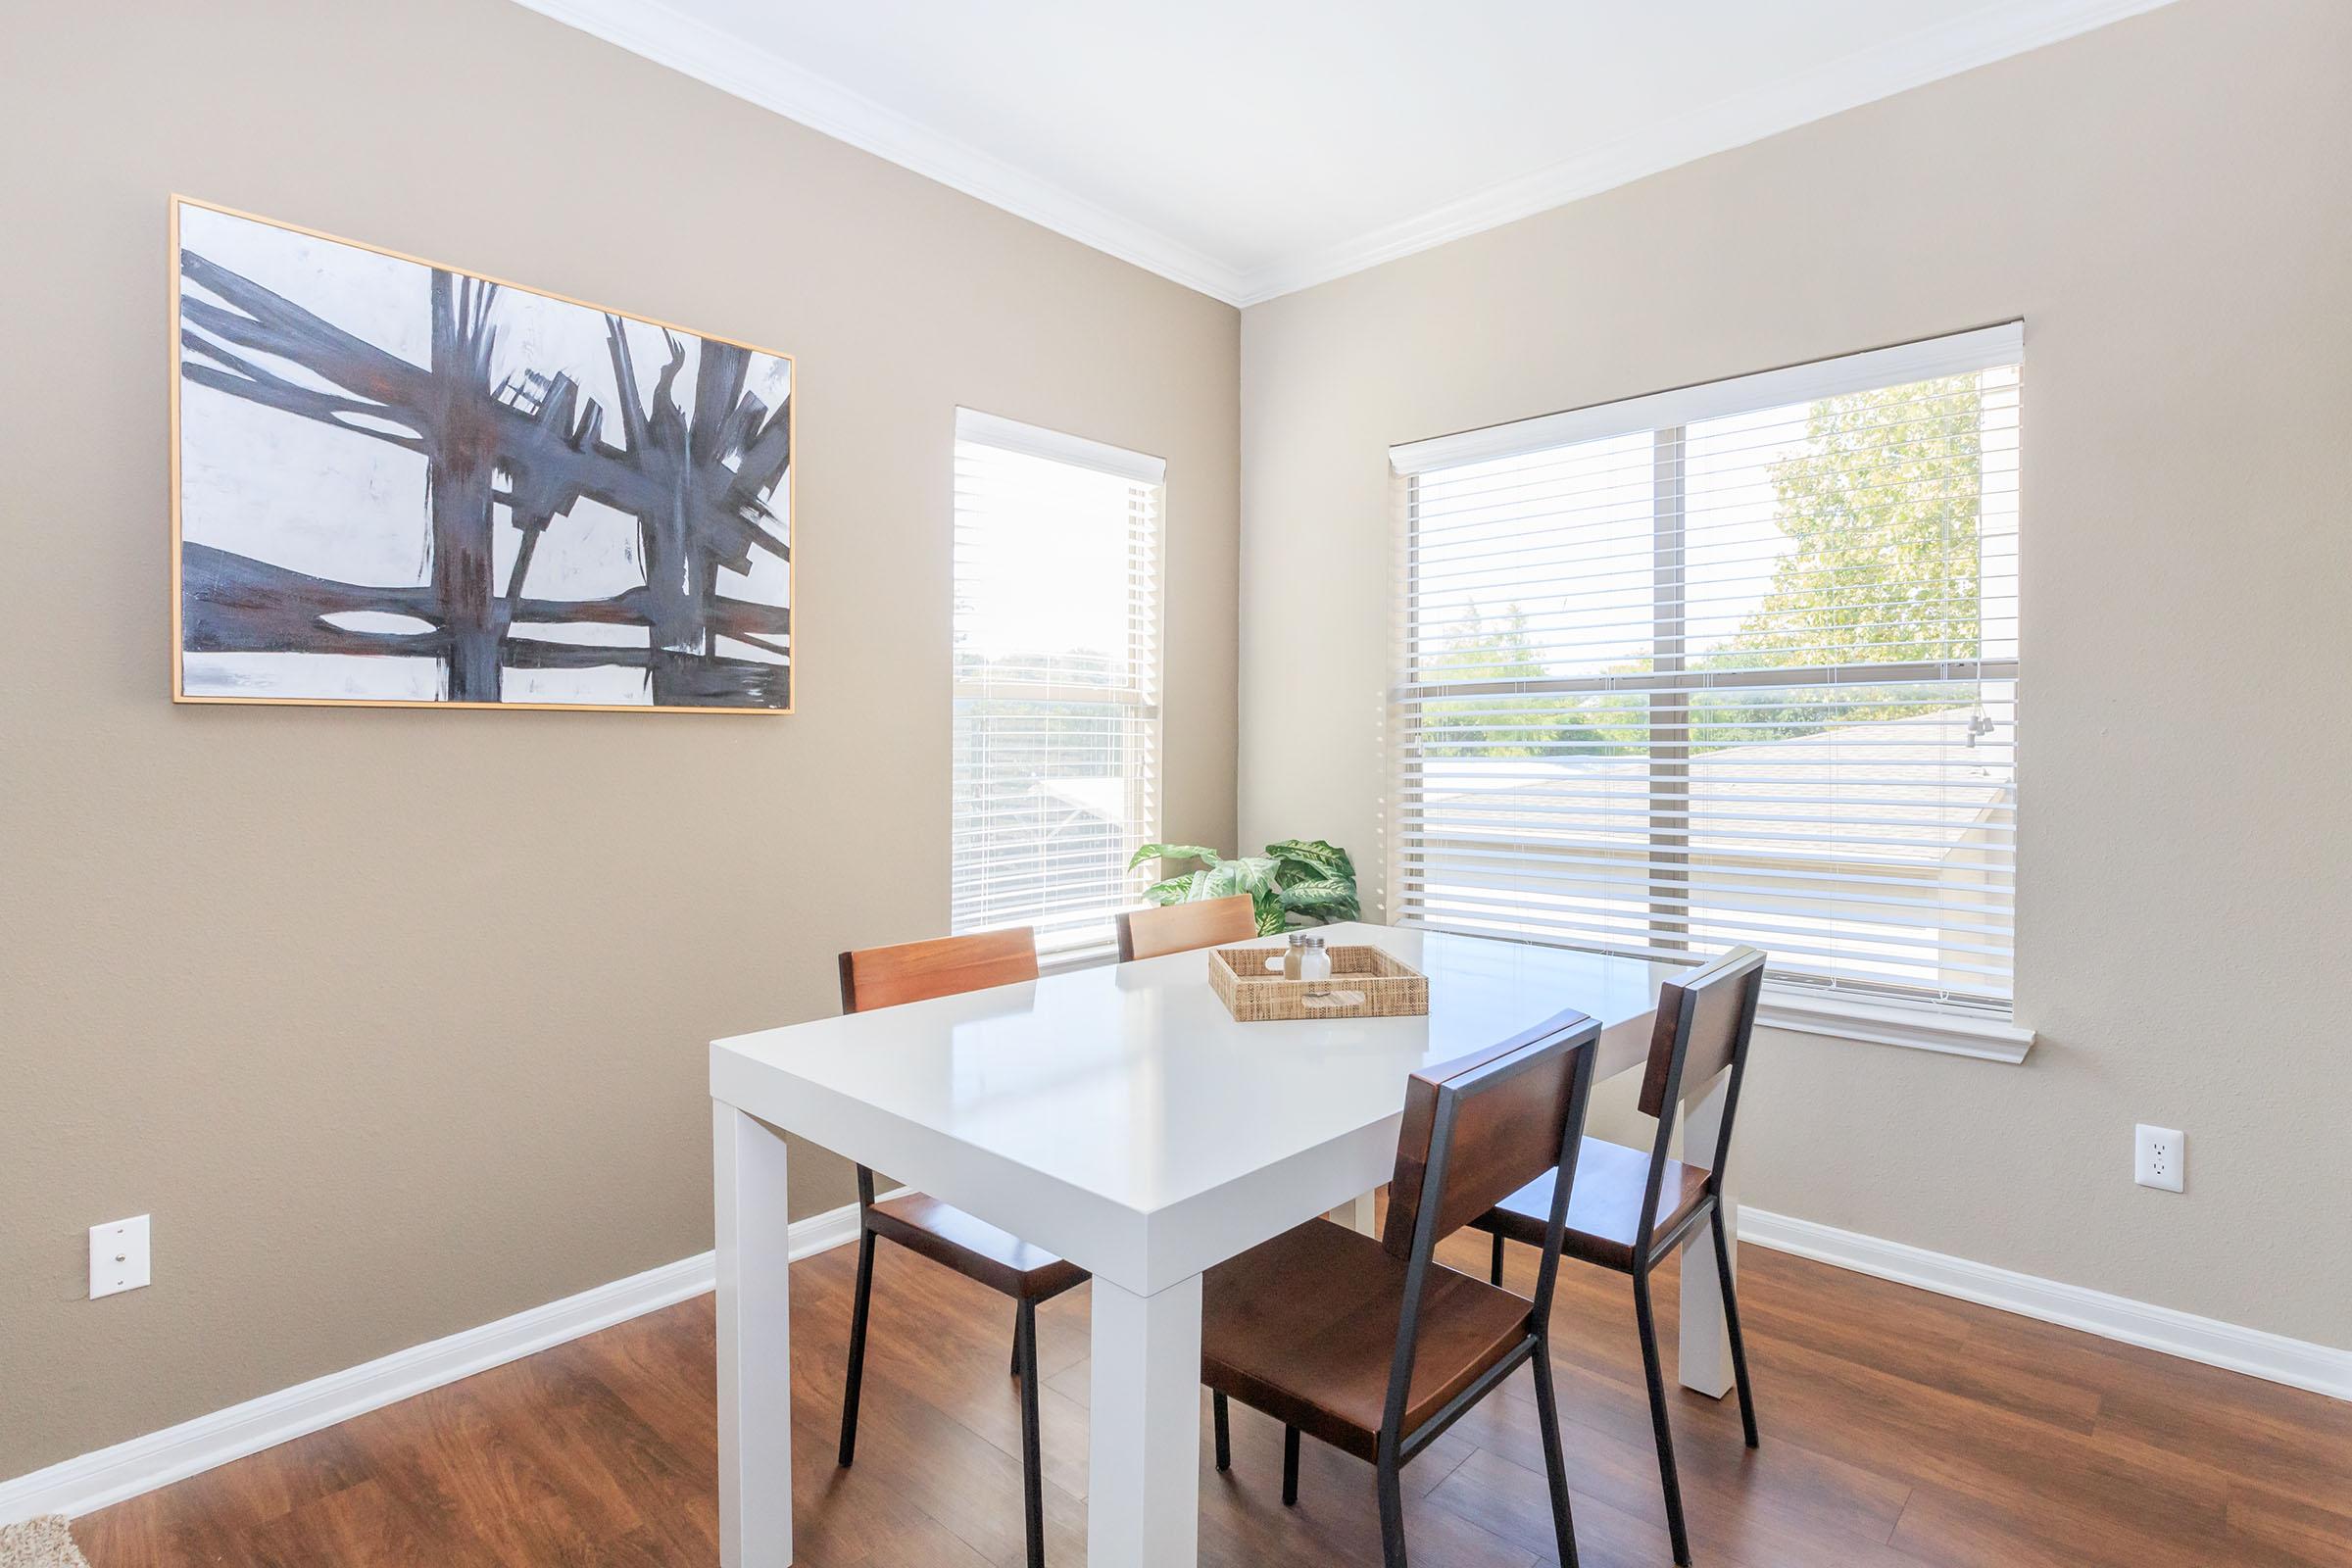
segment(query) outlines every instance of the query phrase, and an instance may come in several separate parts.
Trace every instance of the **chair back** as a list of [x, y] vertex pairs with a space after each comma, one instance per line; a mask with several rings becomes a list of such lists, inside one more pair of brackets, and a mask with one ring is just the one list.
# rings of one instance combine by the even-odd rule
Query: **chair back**
[[1410, 1075], [1382, 1245], [1408, 1265], [1384, 1432], [1395, 1437], [1407, 1401], [1422, 1293], [1437, 1243], [1547, 1171], [1557, 1170], [1554, 1195], [1530, 1320], [1530, 1333], [1541, 1334], [1546, 1324], [1577, 1153], [1582, 1143], [1600, 1027], [1582, 1012], [1567, 1011], [1502, 1044]]
[[1566, 1123], [1581, 1120], [1575, 1046], [1588, 1030], [1596, 1040], [1598, 1025], [1573, 1010], [1500, 1044], [1410, 1075], [1382, 1243], [1394, 1257], [1409, 1258], [1426, 1210], [1439, 1238], [1450, 1234], [1558, 1164]]
[[1254, 900], [1247, 893], [1219, 899], [1173, 904], [1116, 914], [1119, 957], [1124, 961], [1250, 941], [1258, 935]]
[[843, 1011], [850, 1013], [1037, 979], [1039, 971], [1033, 927], [1023, 927], [840, 953], [838, 961]]
[[1638, 1246], [1644, 1247], [1652, 1231], [1678, 1107], [1689, 1095], [1708, 1085], [1727, 1070], [1731, 1075], [1714, 1151], [1685, 1150], [1693, 1164], [1705, 1157], [1709, 1192], [1718, 1191], [1730, 1145], [1767, 960], [1765, 953], [1741, 946], [1661, 984], [1651, 1047], [1639, 1102], [1642, 1111], [1659, 1119]]
[[[837, 956], [843, 1013], [852, 1013], [1037, 979], [1039, 974], [1034, 930], [1025, 926], [998, 931], [844, 952]], [[861, 1214], [876, 1202], [873, 1170], [859, 1162], [855, 1169]]]

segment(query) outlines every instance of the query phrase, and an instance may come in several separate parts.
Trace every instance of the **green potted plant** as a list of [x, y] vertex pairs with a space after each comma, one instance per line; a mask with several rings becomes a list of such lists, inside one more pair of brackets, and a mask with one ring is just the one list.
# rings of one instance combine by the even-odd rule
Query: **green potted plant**
[[1332, 923], [1361, 918], [1354, 869], [1347, 852], [1325, 841], [1283, 840], [1267, 845], [1263, 855], [1227, 859], [1211, 849], [1198, 845], [1147, 844], [1129, 861], [1130, 870], [1150, 860], [1199, 862], [1196, 869], [1164, 878], [1145, 891], [1146, 900], [1159, 906], [1248, 894], [1253, 901], [1260, 935], [1277, 934], [1293, 923]]

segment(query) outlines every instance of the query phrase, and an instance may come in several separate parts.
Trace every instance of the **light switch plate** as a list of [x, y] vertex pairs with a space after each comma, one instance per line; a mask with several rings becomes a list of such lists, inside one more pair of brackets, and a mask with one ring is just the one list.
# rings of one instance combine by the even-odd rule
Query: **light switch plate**
[[151, 1277], [150, 1215], [141, 1215], [92, 1227], [89, 1232], [90, 1246], [89, 1297], [94, 1299], [149, 1285]]
[[2177, 1193], [2182, 1192], [2185, 1161], [2185, 1136], [2179, 1130], [2140, 1124], [2135, 1127], [2135, 1151], [2134, 1179], [2139, 1185]]

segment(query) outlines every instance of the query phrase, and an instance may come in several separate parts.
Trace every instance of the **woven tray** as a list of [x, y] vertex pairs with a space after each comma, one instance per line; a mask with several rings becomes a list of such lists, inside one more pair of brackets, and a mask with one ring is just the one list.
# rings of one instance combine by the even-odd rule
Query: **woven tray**
[[1328, 997], [1310, 1001], [1308, 982], [1288, 980], [1263, 968], [1268, 956], [1279, 956], [1282, 949], [1239, 948], [1212, 950], [1208, 957], [1211, 984], [1238, 1022], [1425, 1015], [1428, 1010], [1427, 978], [1375, 946], [1345, 946], [1328, 949], [1334, 970]]

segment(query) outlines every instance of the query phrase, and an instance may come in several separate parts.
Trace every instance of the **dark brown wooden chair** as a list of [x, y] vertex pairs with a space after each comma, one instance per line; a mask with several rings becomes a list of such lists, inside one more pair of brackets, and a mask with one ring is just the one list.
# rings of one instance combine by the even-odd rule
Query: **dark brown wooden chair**
[[[1230, 1467], [1229, 1399], [1237, 1399], [1285, 1423], [1284, 1502], [1296, 1502], [1300, 1436], [1310, 1435], [1375, 1465], [1386, 1564], [1405, 1568], [1399, 1469], [1522, 1364], [1532, 1362], [1560, 1564], [1573, 1568], [1577, 1559], [1548, 1353], [1550, 1298], [1590, 1092], [1598, 1025], [1570, 1011], [1494, 1048], [1410, 1076], [1384, 1235], [1378, 1240], [1322, 1219], [1294, 1229], [1209, 1271], [1203, 1282], [1202, 1378], [1212, 1392], [1217, 1469]], [[1436, 1243], [1538, 1176], [1558, 1177], [1533, 1301], [1432, 1262]]]
[[[847, 1468], [854, 1458], [876, 1241], [883, 1237], [1013, 1298], [1016, 1304], [1012, 1372], [1020, 1379], [1027, 1557], [1030, 1568], [1043, 1565], [1043, 1506], [1035, 1315], [1037, 1305], [1088, 1280], [1087, 1272], [963, 1211], [918, 1193], [877, 1200], [873, 1172], [861, 1164], [857, 1167], [860, 1231], [838, 1463]], [[1025, 928], [843, 953], [838, 956], [843, 1010], [855, 1012], [1036, 979], [1039, 972], [1033, 929]]]
[[1249, 941], [1257, 937], [1255, 904], [1248, 893], [1225, 898], [1170, 905], [1116, 914], [1119, 958], [1123, 961]]
[[[1630, 1274], [1674, 1557], [1678, 1565], [1690, 1563], [1649, 1286], [1650, 1269], [1695, 1234], [1702, 1220], [1710, 1223], [1746, 1445], [1757, 1447], [1758, 1436], [1719, 1198], [1766, 960], [1762, 953], [1741, 947], [1663, 986], [1639, 1108], [1658, 1120], [1657, 1134], [1648, 1155], [1599, 1139], [1585, 1139], [1566, 1217], [1564, 1255]], [[1558, 1211], [1555, 1180], [1546, 1173], [1471, 1222], [1494, 1235], [1492, 1280], [1502, 1283], [1505, 1238], [1542, 1246]], [[1670, 1153], [1677, 1105], [1729, 1072], [1719, 1135], [1705, 1167], [1675, 1159]]]

